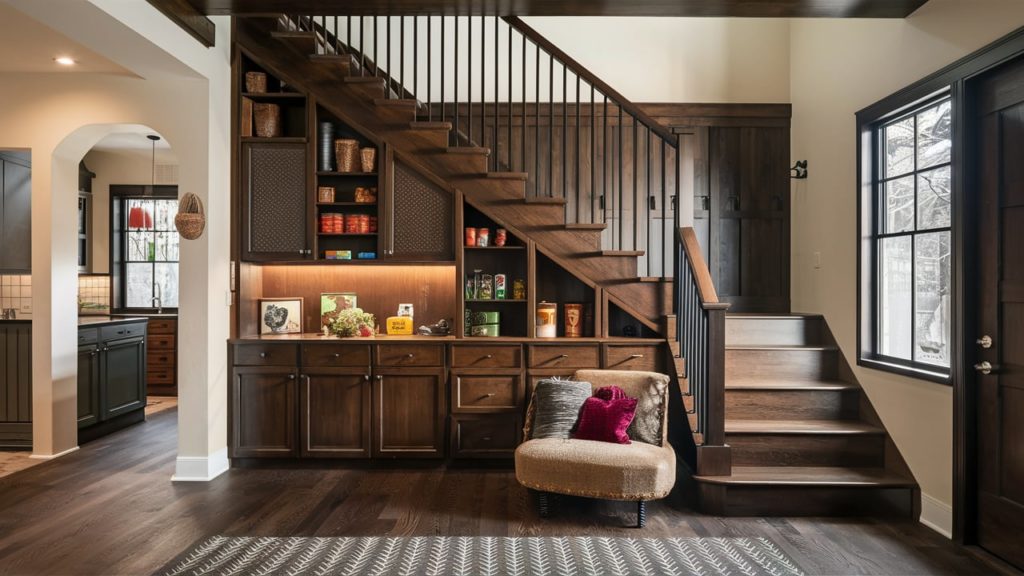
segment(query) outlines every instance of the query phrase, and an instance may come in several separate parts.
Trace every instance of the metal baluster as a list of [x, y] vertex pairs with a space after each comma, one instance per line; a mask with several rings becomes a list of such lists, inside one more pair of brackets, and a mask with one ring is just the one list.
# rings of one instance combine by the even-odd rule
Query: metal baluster
[[386, 16], [386, 47], [387, 51], [386, 62], [386, 70], [385, 99], [389, 99], [391, 97], [392, 77], [392, 63], [391, 58], [392, 54], [391, 45], [391, 16]]
[[365, 16], [359, 16], [359, 53], [360, 73], [360, 77], [365, 76], [365, 57], [364, 40]]
[[493, 169], [498, 172], [499, 166], [499, 160], [500, 148], [498, 139], [499, 137], [499, 119], [500, 115], [499, 108], [499, 57], [500, 49], [499, 36], [498, 17], [494, 16], [494, 43], [495, 47], [494, 62], [494, 114], [493, 137]]
[[534, 179], [535, 183], [534, 192], [535, 197], [540, 197], [539, 187], [541, 174], [539, 161], [540, 151], [540, 127], [539, 123], [540, 113], [540, 94], [539, 81], [540, 49], [539, 45], [535, 45], [536, 51], [535, 76], [535, 147], [534, 151], [535, 161]]
[[372, 56], [374, 72], [374, 77], [377, 77], [379, 72], [379, 63], [377, 51], [379, 34], [378, 36], [379, 29], [377, 16], [372, 16], [373, 28], [373, 39]]
[[473, 87], [472, 66], [473, 45], [472, 32], [472, 25], [473, 19], [471, 15], [467, 17], [468, 34], [467, 39], [467, 96], [466, 101], [468, 109], [468, 119], [466, 135], [467, 145], [472, 145], [473, 129], [473, 102], [472, 91]]
[[575, 120], [576, 128], [575, 150], [576, 160], [576, 171], [575, 175], [576, 187], [576, 209], [575, 222], [580, 223], [580, 209], [581, 169], [580, 148], [581, 144], [580, 123], [580, 96], [581, 80], [578, 74], [576, 76], [576, 86], [574, 107], [576, 116]]
[[596, 220], [595, 216], [596, 210], [596, 196], [595, 192], [596, 186], [596, 134], [595, 101], [595, 87], [591, 82], [590, 99], [590, 133], [591, 155], [591, 165], [590, 184], [589, 188], [591, 197], [591, 209], [590, 222], [595, 224]]
[[452, 137], [455, 146], [459, 146], [459, 119], [460, 115], [459, 104], [459, 71], [458, 67], [459, 55], [459, 17], [455, 15], [454, 22], [455, 31], [454, 38], [454, 69], [453, 73], [454, 91], [454, 109], [453, 113], [454, 121], [454, 131]]
[[[606, 207], [609, 199], [607, 191], [608, 169], [610, 165], [608, 161], [608, 104], [607, 95], [603, 95], [603, 119], [602, 142], [603, 151], [602, 166], [602, 188], [601, 201], [599, 205], [601, 213], [601, 222], [606, 223]], [[612, 229], [612, 240], [614, 243], [614, 229]]]
[[624, 210], [623, 206], [624, 198], [623, 148], [624, 128], [624, 119], [621, 104], [615, 102], [618, 109], [618, 189], [616, 195], [618, 198], [618, 212], [617, 212], [619, 227], [619, 244], [618, 249], [622, 249], [624, 245]]
[[553, 100], [554, 96], [553, 85], [553, 66], [554, 62], [552, 54], [549, 54], [549, 95], [548, 106], [549, 110], [548, 119], [548, 149], [549, 153], [548, 166], [548, 197], [554, 197], [554, 182], [553, 178], [554, 158], [553, 135], [554, 124], [553, 123]]
[[419, 100], [418, 69], [418, 26], [419, 18], [415, 16], [413, 18], [413, 83], [411, 91], [415, 99]]
[[428, 122], [432, 120], [432, 16], [428, 15], [427, 18], [427, 100]]
[[[314, 38], [314, 54], [318, 54], [321, 46], [322, 45], [323, 53], [327, 54], [327, 47], [326, 43], [327, 39], [327, 32], [326, 15], [320, 17], [321, 19], [320, 28], [323, 32], [322, 35], [316, 32], [315, 20], [311, 17], [311, 26]], [[321, 42], [321, 35], [322, 37], [322, 43]]]
[[352, 16], [346, 16], [346, 30], [345, 53], [349, 56], [353, 47], [352, 42]]
[[[661, 176], [660, 180], [661, 186], [661, 206], [662, 216], [660, 225], [663, 239], [662, 241], [665, 248], [664, 252], [668, 252], [667, 248], [674, 239], [675, 230], [666, 230], [665, 224], [667, 220], [668, 210], [668, 206], [666, 202], [667, 187], [666, 176], [666, 165], [667, 161], [666, 154], [665, 141], [662, 137], [660, 140], [661, 152], [660, 156], [661, 168]], [[663, 257], [662, 265], [664, 269], [668, 269]]]
[[405, 78], [404, 74], [405, 66], [405, 54], [404, 46], [405, 32], [404, 33], [406, 16], [400, 16], [399, 28], [400, 44], [399, 57], [400, 73], [399, 82], [400, 88], [398, 91], [399, 98], [403, 98], [406, 92], [405, 87]]
[[638, 185], [638, 122], [636, 118], [631, 116], [632, 121], [633, 143], [633, 156], [631, 168], [633, 179], [633, 189], [632, 193], [633, 201], [633, 250], [638, 250], [638, 227], [639, 223], [638, 214], [639, 210]]
[[[527, 53], [527, 41], [525, 35], [522, 35], [522, 81], [521, 90], [522, 94], [521, 103], [522, 108], [521, 111], [521, 171], [525, 172], [527, 168], [526, 141], [527, 140], [526, 99], [527, 90], [526, 85], [527, 75], [526, 71], [527, 65], [526, 57]], [[534, 174], [534, 179], [536, 182], [536, 174]]]
[[[647, 237], [646, 241], [647, 273], [648, 276], [653, 276], [651, 263], [652, 259], [651, 238], [651, 229], [652, 225], [651, 214], [651, 130], [648, 126], [646, 130], [647, 135], [645, 152], [646, 164], [646, 172], [645, 176], [646, 190], [645, 200], [646, 208], [646, 218], [645, 218]], [[659, 277], [664, 274], [658, 274]]]
[[[442, 14], [440, 21], [440, 62], [439, 60], [440, 74], [441, 102], [441, 115], [440, 120], [445, 122], [446, 114], [446, 94], [445, 71], [446, 68], [445, 53], [446, 36], [445, 31], [445, 16]], [[449, 138], [450, 141], [450, 133]]]
[[480, 146], [486, 147], [486, 104], [485, 83], [486, 79], [485, 68], [486, 59], [485, 55], [486, 39], [486, 23], [485, 16], [481, 14], [480, 21], [481, 34], [480, 51], [480, 86], [481, 90], [480, 95], [480, 104], [481, 108], [480, 115]]
[[[513, 32], [511, 26], [506, 26], [508, 37], [508, 96], [507, 100], [508, 124], [507, 156], [508, 156], [507, 171], [514, 171], [513, 144], [513, 104], [512, 89], [513, 67], [512, 57], [513, 43]], [[495, 18], [497, 23], [498, 17]]]
[[[567, 118], [567, 68], [563, 63], [562, 88], [563, 88], [561, 110], [562, 108], [562, 129], [561, 138], [562, 160], [561, 166], [562, 176], [562, 196], [568, 201], [568, 193], [567, 189], [568, 183], [568, 172], [567, 145], [568, 141]], [[568, 202], [565, 205], [567, 210]]]

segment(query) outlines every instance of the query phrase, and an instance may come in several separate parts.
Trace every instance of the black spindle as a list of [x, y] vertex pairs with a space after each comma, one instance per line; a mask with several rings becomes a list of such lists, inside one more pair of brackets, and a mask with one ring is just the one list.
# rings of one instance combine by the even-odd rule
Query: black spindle
[[580, 148], [581, 144], [580, 135], [580, 91], [581, 83], [579, 75], [576, 75], [575, 107], [576, 119], [575, 117], [576, 135], [575, 144], [576, 166], [575, 178], [576, 184], [576, 209], [575, 222], [580, 222], [580, 199], [581, 177], [581, 171]]
[[359, 16], [359, 51], [360, 73], [361, 77], [365, 75], [365, 57], [364, 40], [365, 16]]
[[638, 185], [638, 132], [639, 132], [637, 119], [631, 115], [632, 122], [633, 144], [633, 155], [631, 168], [633, 179], [633, 189], [632, 193], [633, 203], [633, 250], [638, 250], [638, 228], [639, 220], [638, 216], [639, 210]]
[[432, 120], [432, 16], [428, 15], [426, 19], [427, 21], [427, 106], [428, 122]]
[[379, 72], [379, 63], [377, 50], [378, 42], [378, 36], [379, 28], [377, 16], [372, 16], [373, 28], [373, 39], [372, 54], [374, 73], [374, 77], [377, 77]]
[[513, 148], [513, 109], [512, 104], [513, 100], [512, 93], [512, 77], [513, 71], [512, 56], [513, 44], [512, 37], [513, 37], [511, 26], [507, 27], [508, 39], [508, 95], [507, 102], [508, 122], [507, 157], [508, 155], [507, 171], [514, 171]]
[[453, 73], [454, 91], [454, 108], [453, 115], [455, 124], [453, 138], [454, 138], [455, 146], [459, 146], [459, 120], [460, 116], [459, 103], [459, 70], [458, 66], [459, 58], [459, 16], [454, 16], [454, 69]]
[[553, 108], [553, 100], [554, 96], [553, 83], [553, 66], [554, 62], [552, 54], [549, 54], [549, 75], [548, 126], [548, 149], [549, 153], [548, 166], [548, 193], [549, 197], [554, 197], [554, 146], [553, 131], [554, 127]]
[[624, 123], [622, 105], [616, 102], [618, 110], [618, 188], [617, 193], [612, 197], [618, 196], [618, 210], [617, 214], [619, 227], [619, 250], [624, 246], [624, 210], [623, 206], [624, 196], [623, 152]]
[[472, 24], [473, 20], [472, 16], [467, 16], [468, 33], [467, 44], [467, 97], [466, 101], [468, 108], [468, 118], [466, 135], [467, 145], [471, 143], [473, 135], [473, 104], [472, 91], [473, 87], [472, 64], [472, 57], [473, 53], [472, 44]]
[[392, 85], [392, 65], [391, 58], [392, 54], [391, 43], [391, 18], [389, 15], [386, 19], [386, 34], [385, 38], [386, 42], [386, 80], [385, 97], [386, 99], [390, 98]]
[[651, 130], [648, 126], [646, 132], [647, 136], [645, 149], [646, 169], [645, 177], [646, 189], [646, 218], [645, 218], [647, 237], [646, 242], [646, 249], [648, 276], [652, 276], [651, 269], [651, 260], [652, 256], [651, 243], [651, 227], [652, 225], [651, 216]]
[[499, 136], [499, 59], [500, 46], [499, 39], [498, 17], [494, 16], [494, 43], [495, 47], [494, 60], [494, 108], [493, 131], [493, 150], [492, 154], [493, 160], [493, 169], [497, 172], [499, 165], [499, 159], [500, 149], [498, 140]]
[[486, 76], [485, 71], [486, 23], [485, 16], [481, 14], [480, 21], [481, 36], [480, 49], [480, 89], [480, 146], [486, 147], [486, 139], [485, 135], [486, 129], [486, 104], [485, 86]]
[[540, 62], [540, 47], [536, 44], [535, 83], [535, 150], [534, 148], [535, 164], [534, 176], [535, 184], [535, 196], [539, 196], [540, 172], [539, 155], [540, 157], [540, 126], [539, 122], [540, 114], [540, 95], [539, 78], [540, 72], [539, 68]]

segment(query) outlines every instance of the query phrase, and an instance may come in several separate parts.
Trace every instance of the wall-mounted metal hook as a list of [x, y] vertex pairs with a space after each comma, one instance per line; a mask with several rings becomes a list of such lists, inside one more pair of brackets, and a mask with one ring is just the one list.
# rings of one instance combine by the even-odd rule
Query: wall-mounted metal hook
[[794, 166], [790, 168], [791, 176], [792, 179], [806, 179], [808, 176], [808, 170], [807, 168], [808, 164], [807, 160], [800, 160], [795, 162]]

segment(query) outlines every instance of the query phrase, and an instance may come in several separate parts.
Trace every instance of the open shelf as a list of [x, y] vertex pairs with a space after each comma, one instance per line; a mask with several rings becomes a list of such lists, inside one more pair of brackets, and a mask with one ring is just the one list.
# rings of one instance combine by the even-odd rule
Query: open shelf
[[581, 337], [594, 337], [596, 333], [598, 306], [596, 291], [593, 287], [582, 281], [539, 250], [537, 250], [536, 257], [535, 282], [536, 302], [557, 303], [557, 337], [565, 337], [565, 304], [583, 304]]
[[481, 247], [477, 246], [464, 246], [464, 249], [470, 251], [487, 251], [518, 250], [524, 250], [526, 246], [509, 246], [507, 245], [502, 247], [494, 246]]
[[467, 299], [464, 301], [468, 304], [480, 303], [487, 304], [519, 303], [524, 304], [529, 301], [525, 299]]
[[[246, 75], [250, 72], [266, 73], [266, 92], [243, 92], [239, 94], [240, 104], [239, 126], [241, 141], [245, 143], [306, 143], [308, 121], [307, 96], [284, 85], [281, 80], [244, 55], [240, 55], [239, 85], [246, 88]], [[279, 111], [278, 123], [280, 127], [280, 135], [273, 137], [257, 137], [256, 132], [258, 108], [265, 105], [275, 105]]]
[[247, 136], [240, 139], [242, 143], [306, 143], [306, 137], [291, 136], [279, 137], [269, 137]]
[[306, 98], [305, 94], [294, 92], [267, 92], [261, 93], [243, 92], [240, 96], [256, 100], [301, 99]]
[[[501, 314], [499, 328], [501, 337], [528, 337], [530, 315], [527, 309], [529, 302], [528, 298], [512, 298], [515, 280], [521, 280], [528, 288], [528, 255], [525, 241], [507, 232], [506, 246], [463, 246], [463, 301], [466, 309], [472, 312], [497, 312]], [[484, 275], [496, 276], [503, 273], [506, 277], [506, 299], [492, 299], [474, 298], [468, 292], [468, 287], [478, 269]], [[489, 228], [491, 242], [495, 237], [499, 225], [468, 204], [464, 204], [463, 221], [465, 227]], [[464, 335], [471, 338], [471, 328], [463, 315]], [[459, 234], [464, 240], [464, 229]], [[489, 337], [474, 337], [484, 339]]]
[[377, 204], [376, 202], [372, 203], [362, 202], [334, 202], [330, 203], [318, 202], [316, 206], [329, 207], [367, 207], [376, 208]]
[[618, 337], [657, 338], [659, 335], [641, 322], [612, 302], [608, 302], [607, 311], [607, 316], [608, 336]]
[[316, 176], [331, 177], [369, 177], [376, 178], [380, 174], [377, 172], [348, 172], [326, 171], [318, 171]]

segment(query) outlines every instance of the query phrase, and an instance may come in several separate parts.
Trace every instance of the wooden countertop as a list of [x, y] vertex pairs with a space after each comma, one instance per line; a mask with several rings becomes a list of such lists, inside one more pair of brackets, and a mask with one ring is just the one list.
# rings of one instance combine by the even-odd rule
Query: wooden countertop
[[286, 342], [309, 343], [356, 343], [361, 344], [412, 343], [456, 343], [478, 345], [514, 343], [562, 345], [612, 343], [621, 344], [661, 344], [665, 340], [661, 338], [633, 338], [619, 337], [597, 338], [539, 338], [517, 337], [480, 337], [458, 338], [454, 336], [390, 335], [379, 335], [367, 338], [341, 338], [333, 336], [324, 336], [318, 333], [304, 333], [300, 334], [284, 334], [258, 335], [229, 339], [229, 343]]
[[77, 325], [81, 328], [103, 326], [129, 323], [144, 322], [149, 322], [146, 317], [133, 316], [121, 317], [116, 317], [101, 315], [91, 316], [79, 316]]

